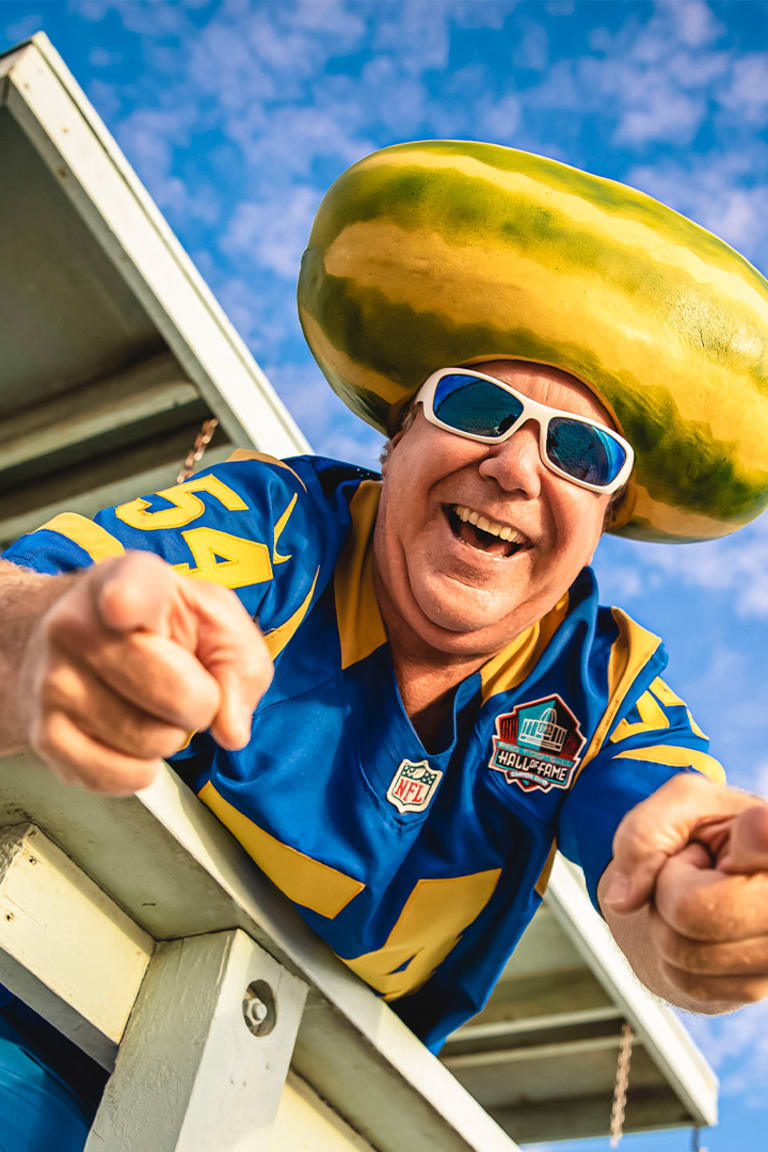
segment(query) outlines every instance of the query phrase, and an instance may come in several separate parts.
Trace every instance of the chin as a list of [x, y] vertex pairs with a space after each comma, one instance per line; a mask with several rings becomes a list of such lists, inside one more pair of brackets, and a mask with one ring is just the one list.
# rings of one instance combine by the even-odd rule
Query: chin
[[417, 599], [422, 625], [421, 631], [425, 640], [441, 650], [468, 653], [472, 651], [492, 652], [500, 649], [531, 622], [523, 608], [509, 603], [499, 604], [493, 595], [483, 591], [467, 589], [463, 594], [422, 596]]

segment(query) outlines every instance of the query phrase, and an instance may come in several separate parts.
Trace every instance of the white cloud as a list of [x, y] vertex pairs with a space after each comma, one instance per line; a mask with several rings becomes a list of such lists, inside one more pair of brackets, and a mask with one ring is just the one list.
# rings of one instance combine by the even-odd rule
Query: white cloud
[[320, 454], [354, 463], [377, 470], [379, 454], [384, 442], [384, 437], [351, 412], [333, 392], [308, 353], [304, 363], [266, 362], [265, 368], [270, 380], [312, 444], [313, 450]]
[[103, 21], [113, 12], [117, 15], [126, 31], [149, 37], [172, 37], [179, 38], [194, 31], [184, 8], [194, 8], [194, 3], [183, 4], [159, 2], [152, 0], [69, 0], [69, 9], [84, 19], [95, 24]]
[[627, 181], [663, 201], [712, 231], [743, 252], [757, 265], [768, 265], [768, 215], [765, 210], [768, 194], [768, 149], [763, 141], [755, 141], [748, 146], [726, 145], [710, 152], [665, 160], [654, 165], [634, 165], [627, 174]]
[[768, 760], [762, 760], [756, 764], [753, 771], [754, 777], [754, 781], [753, 790], [761, 796], [768, 799]]
[[716, 1070], [729, 1069], [729, 1078], [720, 1085], [724, 1095], [743, 1095], [745, 1088], [751, 1088], [753, 1094], [760, 1092], [768, 1074], [768, 1000], [726, 1016], [711, 1017], [682, 1014], [683, 1020]]
[[101, 46], [94, 46], [90, 51], [88, 55], [89, 64], [93, 67], [99, 69], [109, 68], [113, 67], [119, 63], [121, 58], [119, 53], [113, 52]]
[[729, 85], [722, 93], [720, 99], [723, 107], [761, 128], [765, 121], [765, 113], [768, 108], [768, 52], [744, 54], [734, 65]]
[[292, 282], [296, 280], [302, 253], [306, 245], [313, 217], [321, 197], [320, 190], [304, 185], [292, 185], [277, 196], [261, 202], [245, 201], [238, 203], [221, 242], [222, 250], [230, 254], [247, 255], [261, 266]]
[[484, 109], [479, 116], [483, 134], [487, 133], [489, 138], [500, 143], [507, 143], [512, 141], [521, 121], [521, 108], [519, 98], [514, 94], [509, 94], [499, 101]]
[[409, 0], [406, 4], [380, 5], [379, 18], [375, 22], [374, 47], [376, 51], [395, 53], [405, 73], [421, 73], [432, 70], [447, 71], [450, 42], [450, 5], [432, 0]]
[[711, 543], [678, 546], [660, 545], [649, 550], [645, 563], [686, 583], [706, 590], [729, 593], [736, 616], [763, 618], [768, 617], [768, 566], [766, 562], [768, 543], [768, 517], [763, 516], [751, 525], [730, 537]]
[[642, 106], [627, 109], [622, 116], [615, 132], [615, 142], [642, 145], [649, 141], [669, 141], [679, 143], [688, 143], [693, 139], [704, 117], [705, 107], [701, 99], [695, 99], [683, 92], [676, 92], [672, 86], [666, 84], [663, 89], [656, 89], [647, 93]]
[[528, 89], [524, 95], [531, 107], [555, 109], [575, 113], [579, 128], [588, 119], [609, 131], [615, 143], [640, 150], [665, 141], [681, 147], [691, 143], [708, 120], [716, 83], [727, 76], [734, 57], [719, 45], [726, 30], [702, 0], [667, 0], [657, 4], [648, 18], [638, 5], [614, 6], [614, 12], [626, 12], [626, 18], [615, 28], [594, 26], [588, 34], [589, 51], [582, 55], [566, 56], [550, 65], [541, 84]]
[[699, 48], [717, 39], [725, 31], [722, 23], [717, 20], [707, 3], [702, 0], [663, 0], [659, 5], [659, 11], [669, 16], [680, 40], [684, 44], [693, 48]]
[[5, 26], [4, 30], [4, 37], [10, 45], [27, 39], [43, 27], [44, 21], [40, 12], [33, 12], [25, 15], [20, 19]]
[[195, 111], [193, 105], [181, 103], [169, 108], [137, 108], [122, 119], [116, 128], [118, 140], [132, 162], [147, 180], [165, 176], [171, 167], [173, 150], [189, 143], [190, 131], [195, 119]]

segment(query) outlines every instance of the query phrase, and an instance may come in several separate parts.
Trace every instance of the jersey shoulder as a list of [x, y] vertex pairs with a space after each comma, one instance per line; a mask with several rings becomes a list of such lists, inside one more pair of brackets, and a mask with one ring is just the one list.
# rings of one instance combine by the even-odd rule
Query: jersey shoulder
[[241, 449], [227, 461], [209, 466], [185, 481], [102, 510], [91, 519], [78, 513], [63, 512], [19, 540], [5, 552], [3, 558], [39, 572], [54, 573], [78, 569], [131, 549], [152, 551], [185, 576], [207, 580], [233, 589], [266, 629], [276, 626], [301, 605], [326, 585], [350, 528], [349, 502], [362, 480], [375, 475], [363, 469], [321, 457], [303, 456], [280, 460], [258, 452]]

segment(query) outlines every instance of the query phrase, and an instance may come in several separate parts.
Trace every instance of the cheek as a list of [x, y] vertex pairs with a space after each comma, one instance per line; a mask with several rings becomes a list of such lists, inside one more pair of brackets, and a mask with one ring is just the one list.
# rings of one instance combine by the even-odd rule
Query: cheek
[[576, 490], [575, 494], [561, 507], [558, 522], [558, 538], [560, 542], [561, 553], [568, 556], [578, 569], [589, 562], [600, 539], [609, 502], [609, 497], [600, 497], [582, 490]]

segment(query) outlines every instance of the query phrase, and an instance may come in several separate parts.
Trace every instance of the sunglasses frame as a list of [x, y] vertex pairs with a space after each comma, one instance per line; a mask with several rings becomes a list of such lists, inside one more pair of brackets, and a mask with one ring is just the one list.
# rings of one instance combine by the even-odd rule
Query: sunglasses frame
[[[506, 382], [481, 372], [462, 368], [443, 368], [431, 374], [420, 388], [414, 398], [414, 402], [421, 401], [425, 418], [436, 427], [467, 439], [486, 444], [497, 445], [505, 442], [529, 420], [535, 420], [539, 429], [539, 452], [542, 463], [552, 472], [578, 486], [599, 494], [612, 495], [626, 483], [634, 465], [634, 451], [628, 441], [614, 430], [595, 420], [539, 403], [522, 393]], [[459, 430], [441, 421], [434, 411], [434, 399], [437, 386], [441, 379], [451, 375], [460, 375], [489, 382], [511, 395], [523, 405], [523, 410], [517, 420], [501, 435], [489, 437]], [[625, 461], [616, 477], [607, 485], [595, 485], [574, 477], [557, 466], [547, 457], [546, 448], [547, 429], [551, 420], [558, 417], [597, 428], [619, 443], [625, 452]]]

